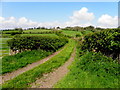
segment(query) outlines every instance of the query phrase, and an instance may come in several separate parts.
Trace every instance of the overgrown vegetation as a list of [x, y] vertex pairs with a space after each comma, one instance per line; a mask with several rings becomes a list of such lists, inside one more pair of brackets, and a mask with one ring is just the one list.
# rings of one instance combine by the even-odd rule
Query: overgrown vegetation
[[54, 69], [59, 67], [65, 63], [65, 60], [66, 62], [69, 58], [72, 52], [75, 45], [75, 41], [71, 40], [70, 40], [68, 44], [66, 46], [66, 48], [65, 48], [58, 54], [52, 58], [48, 61], [47, 61], [44, 63], [40, 65], [39, 66], [32, 69], [22, 74], [11, 80], [10, 80], [7, 82], [3, 84], [3, 88], [21, 88], [30, 87], [30, 83], [35, 82], [36, 78], [40, 77], [44, 74], [42, 73], [47, 73], [53, 71]]
[[92, 51], [99, 52], [99, 51], [108, 56], [110, 56], [114, 59], [119, 58], [120, 50], [120, 29], [108, 29], [106, 30], [102, 30], [104, 31], [97, 32], [90, 34], [89, 34], [85, 36], [84, 35], [84, 40], [81, 45], [82, 50], [87, 50]]

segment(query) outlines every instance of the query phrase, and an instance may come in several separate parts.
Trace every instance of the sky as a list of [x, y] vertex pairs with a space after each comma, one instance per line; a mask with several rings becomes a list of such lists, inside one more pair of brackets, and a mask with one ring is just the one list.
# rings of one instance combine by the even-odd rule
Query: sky
[[83, 27], [91, 25], [96, 27], [109, 28], [114, 28], [118, 26], [118, 3], [116, 2], [2, 2], [2, 13], [0, 17], [0, 23], [1, 29], [7, 29], [18, 28], [18, 27], [22, 28], [26, 28], [42, 26], [50, 28], [50, 27], [54, 27], [61, 26], [59, 27], [74, 26], [81, 26]]

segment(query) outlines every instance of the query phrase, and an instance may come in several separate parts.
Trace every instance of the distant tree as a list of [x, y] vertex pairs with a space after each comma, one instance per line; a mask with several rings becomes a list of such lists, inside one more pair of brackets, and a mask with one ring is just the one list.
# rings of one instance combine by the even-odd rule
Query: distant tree
[[83, 27], [77, 26], [73, 27], [74, 32], [75, 31], [78, 31], [83, 30]]
[[36, 27], [33, 28], [36, 29]]
[[41, 27], [41, 29], [47, 29], [45, 27]]
[[16, 28], [13, 30], [19, 31], [20, 34], [22, 34], [23, 30], [22, 28]]
[[36, 29], [41, 29], [41, 27], [37, 27]]
[[88, 26], [83, 29], [92, 29], [90, 30], [94, 29], [94, 26]]
[[59, 26], [55, 28], [58, 30], [61, 28]]

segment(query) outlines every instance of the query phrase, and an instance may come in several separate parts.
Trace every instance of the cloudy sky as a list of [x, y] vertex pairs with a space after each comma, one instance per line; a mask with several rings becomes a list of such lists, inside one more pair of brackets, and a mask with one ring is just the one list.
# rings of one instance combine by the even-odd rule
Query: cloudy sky
[[87, 26], [92, 25], [96, 27], [109, 28], [114, 28], [118, 26], [118, 3], [116, 2], [2, 2], [2, 14], [0, 17], [0, 28], [3, 29], [10, 29], [19, 27], [23, 28], [34, 27], [42, 26], [47, 27], [54, 27], [58, 26], [62, 27], [71, 26], [83, 26], [83, 27]]

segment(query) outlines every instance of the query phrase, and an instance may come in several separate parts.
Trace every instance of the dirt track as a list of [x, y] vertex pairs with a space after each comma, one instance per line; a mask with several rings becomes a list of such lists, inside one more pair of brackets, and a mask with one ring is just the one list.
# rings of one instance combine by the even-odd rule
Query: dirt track
[[4, 83], [4, 82], [14, 78], [19, 75], [37, 66], [47, 61], [51, 58], [53, 57], [62, 51], [66, 46], [65, 46], [60, 50], [47, 57], [43, 59], [38, 61], [31, 64], [29, 64], [25, 67], [19, 69], [10, 73], [7, 73], [1, 76], [0, 77], [1, 79], [2, 77], [2, 81], [0, 78], [0, 84]]
[[71, 64], [74, 59], [75, 55], [75, 50], [77, 49], [74, 49], [73, 54], [72, 52], [71, 56], [69, 60], [65, 62], [65, 64], [52, 72], [47, 74], [44, 74], [42, 78], [36, 80], [34, 83], [30, 84], [32, 87], [30, 88], [52, 88], [55, 83], [56, 83], [67, 74], [69, 70], [68, 69], [67, 67]]

